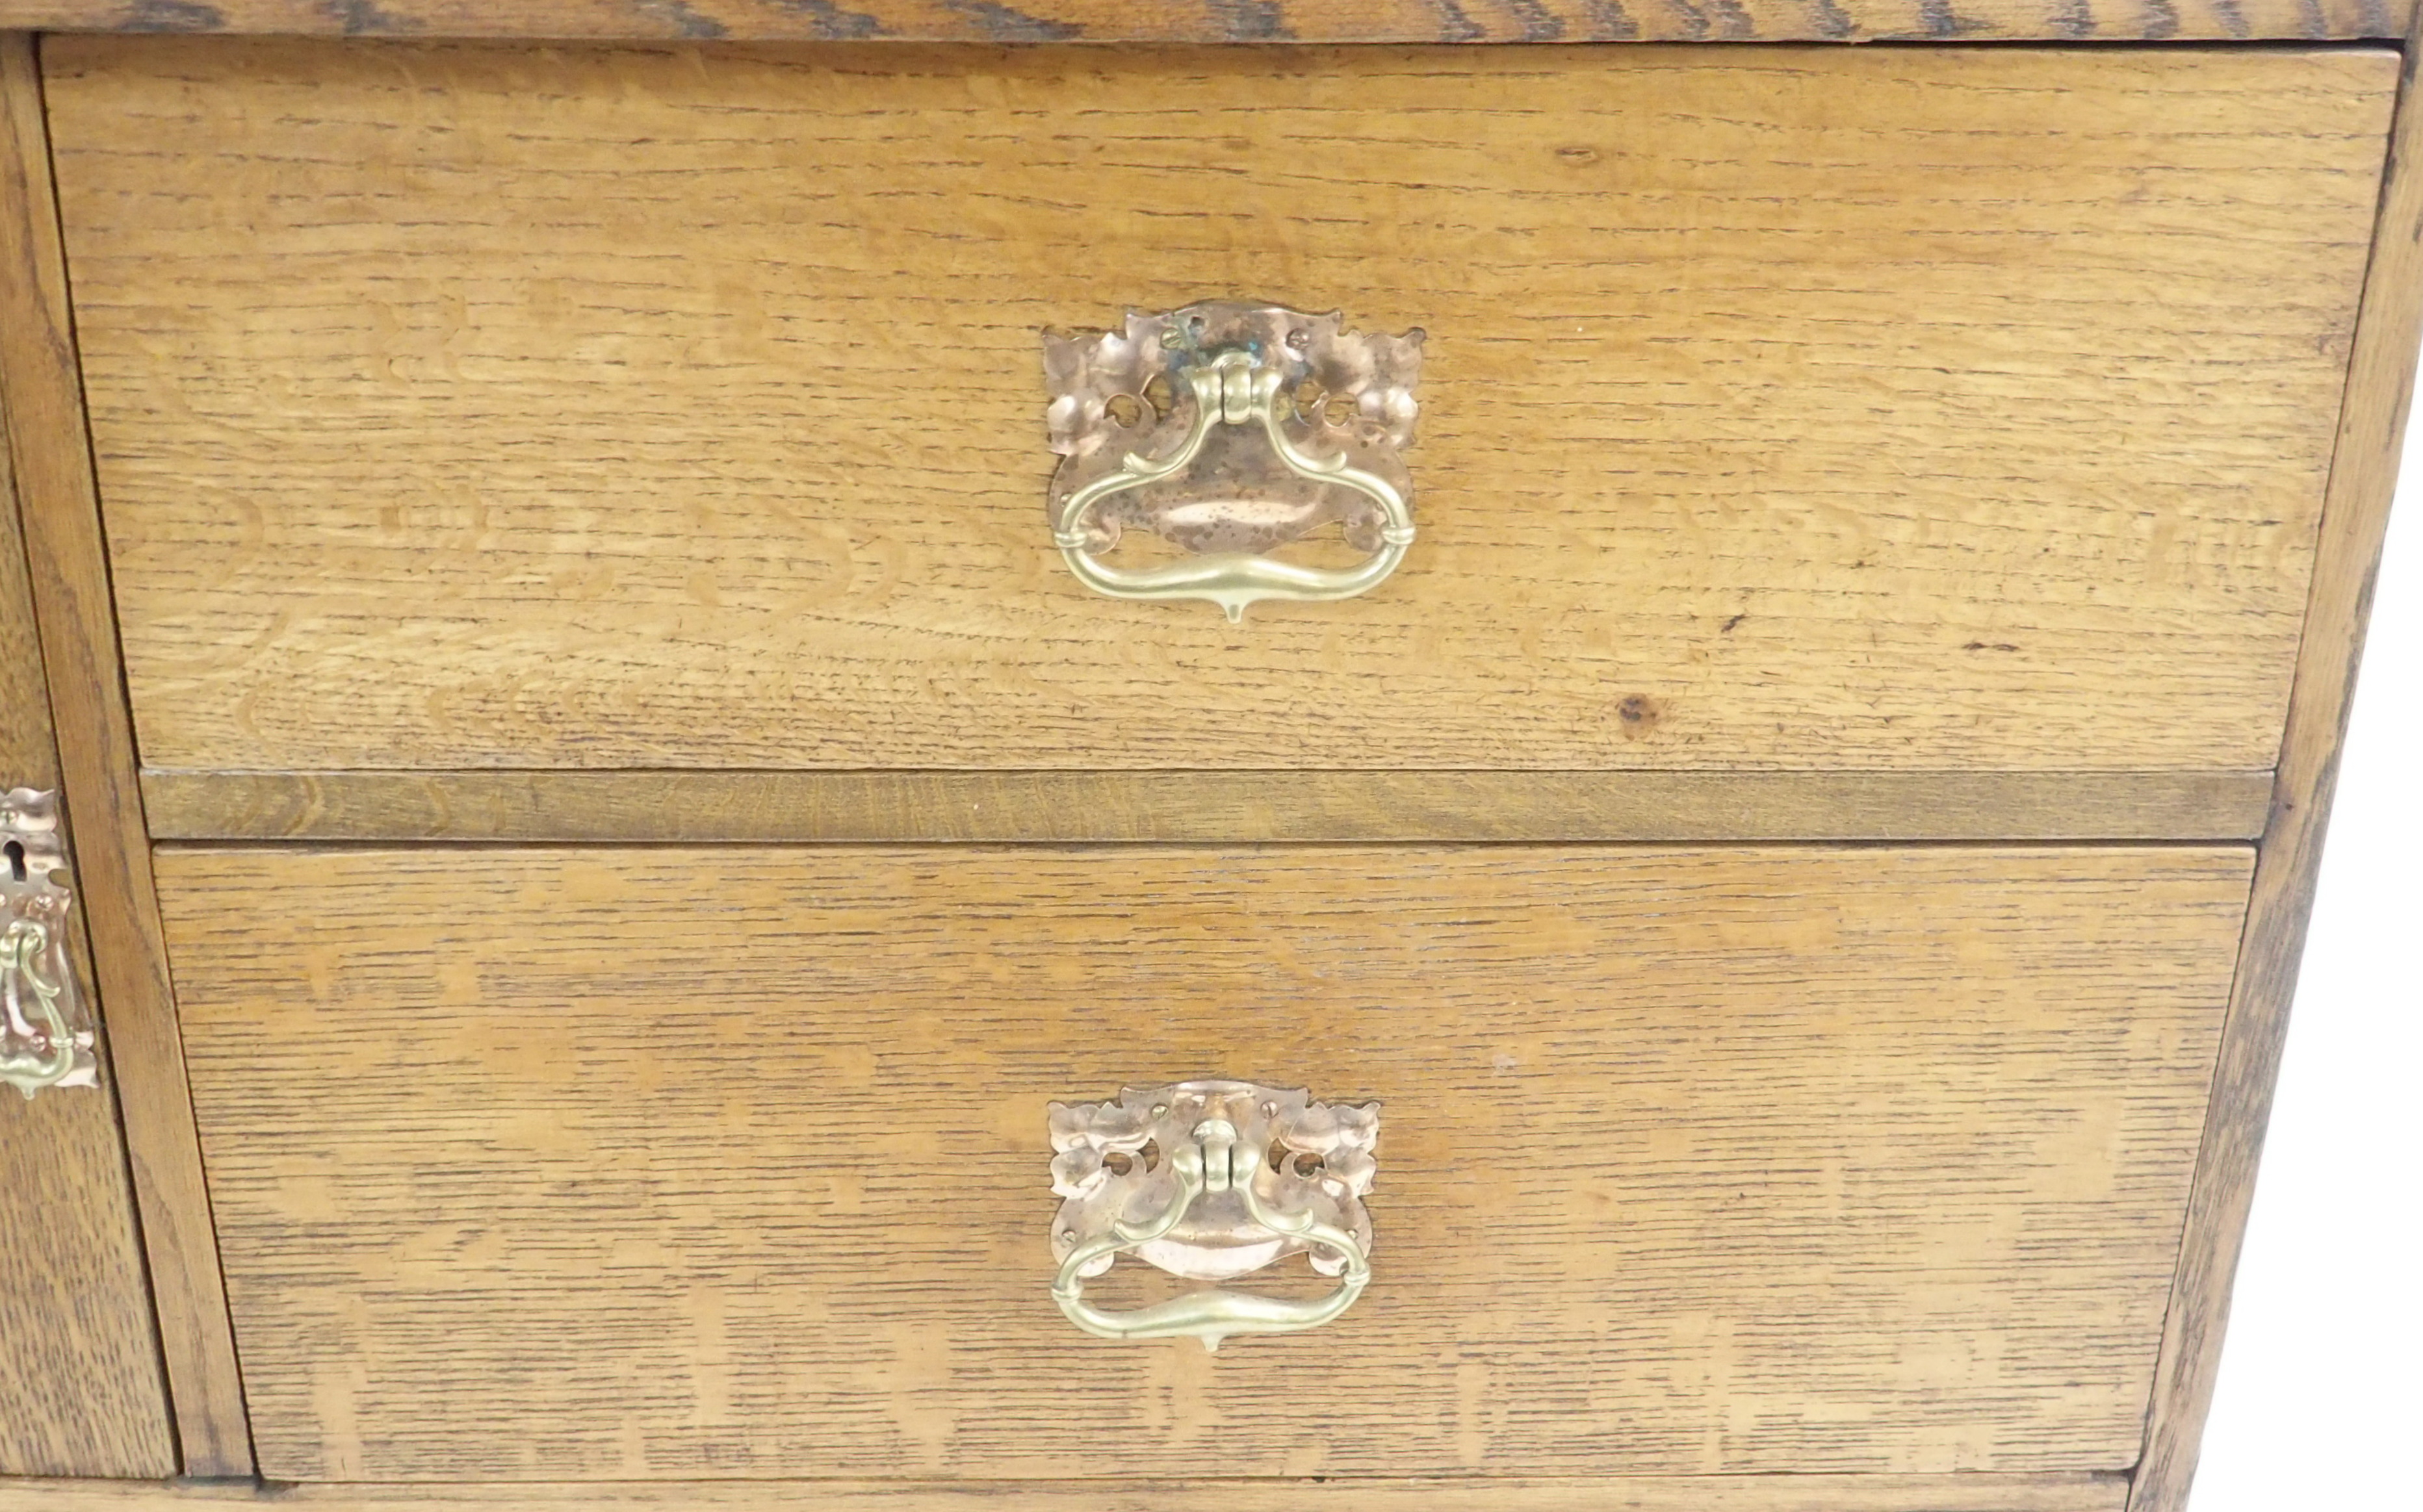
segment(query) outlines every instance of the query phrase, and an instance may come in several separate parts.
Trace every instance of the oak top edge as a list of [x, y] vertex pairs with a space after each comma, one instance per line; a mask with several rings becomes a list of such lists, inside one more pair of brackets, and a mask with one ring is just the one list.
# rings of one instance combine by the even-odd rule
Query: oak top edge
[[995, 43], [1386, 43], [2035, 41], [2061, 43], [2395, 40], [2405, 33], [2414, 0], [1745, 0], [1719, 7], [1657, 0], [1273, 0], [1254, 5], [1136, 5], [1128, 0], [1024, 0], [1020, 6], [955, 4], [948, 0], [845, 0], [808, 6], [790, 0], [531, 0], [512, 7], [447, 0], [0, 0], [0, 30], [555, 41], [776, 41], [905, 40]]

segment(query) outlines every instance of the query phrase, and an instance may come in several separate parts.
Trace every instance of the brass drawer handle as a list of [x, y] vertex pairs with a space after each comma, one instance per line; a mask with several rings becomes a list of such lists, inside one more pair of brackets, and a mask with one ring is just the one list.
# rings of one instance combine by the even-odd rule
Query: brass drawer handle
[[[1411, 443], [1423, 331], [1398, 336], [1345, 334], [1339, 314], [1313, 316], [1276, 307], [1213, 301], [1162, 314], [1129, 313], [1124, 330], [1091, 338], [1045, 337], [1051, 445], [1063, 458], [1051, 485], [1053, 537], [1074, 575], [1100, 593], [1126, 599], [1205, 599], [1220, 605], [1233, 622], [1257, 600], [1334, 601], [1364, 593], [1396, 571], [1415, 539], [1409, 475], [1398, 452]], [[1334, 522], [1368, 559], [1349, 569], [1294, 565], [1262, 554]], [[1100, 559], [1128, 528], [1145, 529], [1196, 555], [1156, 567], [1117, 568]]]
[[93, 1033], [75, 988], [67, 948], [66, 922], [73, 894], [55, 879], [66, 867], [59, 841], [57, 794], [15, 788], [0, 798], [0, 1080], [30, 1098], [43, 1087], [97, 1085]]
[[[1212, 1350], [1233, 1335], [1291, 1331], [1324, 1324], [1348, 1310], [1370, 1280], [1371, 1226], [1361, 1201], [1374, 1175], [1379, 1107], [1311, 1102], [1307, 1094], [1228, 1080], [1201, 1080], [1159, 1087], [1124, 1089], [1116, 1102], [1051, 1105], [1053, 1190], [1065, 1199], [1054, 1225], [1053, 1249], [1062, 1260], [1051, 1291], [1065, 1316], [1088, 1334], [1118, 1341], [1193, 1336]], [[1299, 1252], [1338, 1284], [1321, 1299], [1295, 1301], [1214, 1287], [1128, 1312], [1107, 1312], [1085, 1300], [1083, 1285], [1126, 1252], [1184, 1280], [1232, 1280]]]

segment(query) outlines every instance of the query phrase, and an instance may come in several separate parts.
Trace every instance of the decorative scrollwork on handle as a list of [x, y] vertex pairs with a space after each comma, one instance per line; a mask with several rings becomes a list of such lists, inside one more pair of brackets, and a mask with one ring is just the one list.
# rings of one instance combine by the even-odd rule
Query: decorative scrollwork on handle
[[[1230, 1336], [1299, 1331], [1328, 1322], [1350, 1308], [1370, 1281], [1371, 1229], [1361, 1201], [1374, 1175], [1379, 1107], [1311, 1103], [1306, 1094], [1225, 1079], [1124, 1090], [1116, 1103], [1052, 1105], [1054, 1191], [1066, 1198], [1054, 1226], [1053, 1248], [1062, 1260], [1051, 1292], [1065, 1316], [1088, 1334], [1120, 1341], [1193, 1336], [1213, 1350]], [[1232, 1280], [1299, 1252], [1338, 1283], [1325, 1296], [1308, 1299], [1274, 1298], [1223, 1288], [1201, 1290], [1128, 1312], [1105, 1311], [1085, 1299], [1085, 1283], [1128, 1253], [1182, 1279]]]
[[[1046, 336], [1051, 446], [1064, 457], [1050, 491], [1053, 536], [1074, 575], [1100, 593], [1130, 599], [1205, 599], [1220, 605], [1232, 622], [1258, 600], [1333, 601], [1364, 593], [1395, 571], [1415, 540], [1410, 478], [1399, 452], [1411, 442], [1423, 334], [1418, 328], [1398, 337], [1343, 332], [1339, 314], [1313, 316], [1274, 306], [1212, 301], [1160, 315], [1130, 312], [1124, 330], [1086, 339]], [[1351, 568], [1311, 568], [1265, 554], [1333, 522], [1368, 559]], [[1101, 559], [1129, 528], [1147, 530], [1196, 555], [1154, 567], [1116, 567]]]
[[56, 794], [15, 788], [0, 798], [0, 1079], [29, 1098], [44, 1087], [97, 1085], [94, 1036], [74, 984], [67, 945], [67, 922], [73, 894], [55, 879], [64, 870]]

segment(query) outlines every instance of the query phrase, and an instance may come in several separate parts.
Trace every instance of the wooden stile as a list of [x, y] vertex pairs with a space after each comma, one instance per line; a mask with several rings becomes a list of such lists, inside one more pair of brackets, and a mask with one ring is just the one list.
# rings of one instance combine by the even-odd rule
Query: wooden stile
[[[105, 1037], [98, 1046], [103, 1085], [24, 1099], [0, 1088], [0, 1475], [163, 1476], [178, 1467]], [[0, 443], [0, 787], [57, 788], [58, 770], [8, 448]], [[83, 982], [94, 980], [80, 932], [70, 945]]]
[[76, 886], [106, 1026], [183, 1470], [197, 1475], [249, 1474], [253, 1464], [157, 910], [87, 430], [57, 228], [39, 69], [31, 38], [0, 34], [0, 381], [71, 838]]
[[2423, 342], [2423, 93], [2415, 86], [2423, 32], [2408, 37], [2399, 98], [2325, 506], [2318, 560], [2269, 824], [2259, 848], [2252, 899], [2149, 1413], [2146, 1452], [2132, 1489], [2130, 1512], [2183, 1512], [2220, 1362], [2229, 1300], [2273, 1101], [2378, 567], [2414, 397], [2418, 344]]

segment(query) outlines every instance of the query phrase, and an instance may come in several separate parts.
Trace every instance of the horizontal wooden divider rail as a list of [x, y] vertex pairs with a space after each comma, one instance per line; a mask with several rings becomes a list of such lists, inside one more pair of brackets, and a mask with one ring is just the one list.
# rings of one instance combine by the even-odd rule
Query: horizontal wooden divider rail
[[2243, 840], [2261, 833], [2273, 783], [2269, 772], [2160, 773], [1988, 772], [939, 772], [521, 771], [214, 773], [146, 770], [141, 782], [154, 838], [185, 840], [626, 842], [995, 841], [1474, 841], [1479, 842]]

